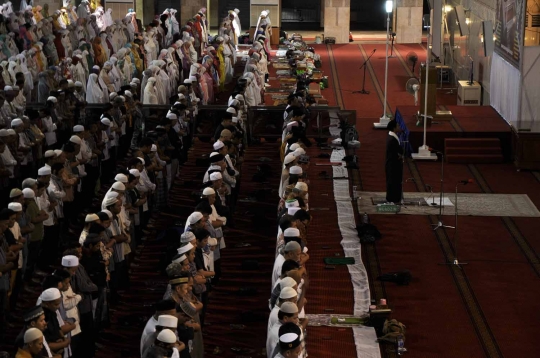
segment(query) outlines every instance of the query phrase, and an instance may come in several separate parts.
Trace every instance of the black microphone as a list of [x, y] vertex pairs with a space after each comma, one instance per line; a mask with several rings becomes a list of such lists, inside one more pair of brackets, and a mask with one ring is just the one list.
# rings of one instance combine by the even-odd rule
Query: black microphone
[[466, 180], [462, 180], [458, 182], [459, 184], [466, 185], [470, 183], [474, 183], [474, 180], [470, 179]]

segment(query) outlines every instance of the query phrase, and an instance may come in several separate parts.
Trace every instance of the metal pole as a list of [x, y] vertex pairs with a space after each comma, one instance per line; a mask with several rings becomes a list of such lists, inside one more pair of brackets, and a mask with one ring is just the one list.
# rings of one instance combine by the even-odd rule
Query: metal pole
[[424, 83], [425, 88], [424, 111], [424, 121], [423, 144], [424, 150], [427, 146], [427, 122], [428, 92], [428, 88], [429, 66], [430, 58], [429, 54], [430, 48], [429, 50], [430, 40], [430, 35], [428, 32], [427, 37], [427, 41], [426, 62], [426, 66], [425, 85]]
[[[390, 14], [388, 11], [387, 16], [387, 27], [386, 48], [386, 54], [385, 71], [385, 75], [384, 96], [384, 110], [383, 115], [380, 119], [390, 119], [387, 115], [387, 91], [388, 69], [388, 56], [389, 38], [388, 40], [389, 34]], [[425, 145], [425, 140], [424, 143]]]

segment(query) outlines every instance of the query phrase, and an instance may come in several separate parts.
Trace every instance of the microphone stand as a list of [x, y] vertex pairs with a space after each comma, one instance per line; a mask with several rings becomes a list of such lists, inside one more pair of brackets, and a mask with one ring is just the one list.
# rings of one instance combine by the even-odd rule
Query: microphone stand
[[404, 173], [405, 163], [407, 152], [408, 141], [402, 141], [403, 145], [403, 149], [402, 164], [402, 169], [401, 188], [401, 201], [400, 205], [406, 208], [404, 197]]
[[351, 93], [369, 94], [370, 92], [366, 90], [365, 89], [365, 84], [366, 72], [367, 64], [370, 59], [373, 55], [375, 53], [376, 49], [373, 50], [373, 51], [364, 62], [360, 68], [358, 69], [362, 69], [363, 66], [363, 74], [362, 89], [359, 91], [354, 91]]
[[455, 229], [455, 227], [451, 226], [444, 225], [442, 219], [442, 213], [444, 206], [443, 202], [444, 198], [444, 155], [441, 151], [436, 153], [441, 155], [441, 178], [440, 197], [439, 208], [438, 223], [436, 224], [431, 224], [431, 226], [434, 226], [433, 231], [435, 231], [441, 228], [446, 228]]
[[397, 34], [393, 32], [390, 34], [391, 38], [391, 52], [390, 56], [387, 57], [390, 58], [394, 58], [397, 56], [393, 55], [393, 48], [394, 40], [396, 35]]
[[455, 266], [461, 269], [462, 269], [461, 265], [466, 265], [469, 263], [465, 262], [459, 262], [458, 257], [458, 202], [458, 186], [462, 184], [467, 185], [462, 183], [458, 183], [455, 188], [455, 230], [453, 248], [454, 254], [454, 258], [452, 262], [447, 262], [440, 264], [443, 265], [450, 265]]

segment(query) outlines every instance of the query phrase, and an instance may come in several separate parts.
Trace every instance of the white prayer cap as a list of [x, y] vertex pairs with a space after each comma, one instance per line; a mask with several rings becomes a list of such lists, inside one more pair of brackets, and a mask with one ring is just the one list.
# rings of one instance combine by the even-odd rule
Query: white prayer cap
[[177, 327], [178, 321], [177, 317], [170, 315], [162, 315], [158, 316], [158, 321], [157, 325], [159, 326], [176, 329]]
[[75, 82], [75, 87], [83, 87], [83, 86], [82, 82], [78, 81]]
[[185, 98], [185, 96], [181, 93], [179, 93], [178, 96], [178, 100], [186, 99]]
[[79, 266], [79, 260], [77, 256], [72, 255], [69, 255], [62, 257], [62, 263], [61, 263], [63, 267], [75, 267]]
[[164, 343], [171, 344], [173, 344], [177, 342], [177, 338], [174, 332], [169, 329], [164, 329], [158, 334], [157, 339], [160, 341]]
[[289, 148], [289, 150], [294, 151], [299, 148], [301, 148], [300, 144], [298, 143], [293, 143]]
[[131, 174], [136, 177], [140, 177], [140, 173], [138, 169], [131, 169], [129, 170], [130, 174]]
[[202, 195], [206, 196], [213, 195], [215, 194], [215, 190], [212, 188], [208, 187], [203, 190]]
[[293, 289], [295, 288], [289, 287], [287, 287], [281, 290], [279, 298], [282, 299], [289, 299], [297, 296], [297, 291]]
[[238, 123], [238, 117], [232, 117], [232, 123]]
[[85, 223], [89, 223], [94, 222], [99, 220], [99, 216], [97, 214], [93, 213], [91, 214], [87, 214], [85, 218]]
[[114, 179], [115, 179], [115, 181], [119, 182], [124, 183], [124, 184], [128, 182], [128, 177], [125, 175], [120, 173], [116, 175]]
[[285, 252], [289, 252], [297, 250], [301, 250], [301, 247], [299, 243], [295, 241], [289, 241], [285, 246], [283, 250]]
[[111, 121], [107, 118], [102, 118], [101, 121], [101, 123], [107, 126], [111, 126]]
[[232, 107], [228, 107], [230, 108], [227, 108], [226, 112], [231, 113], [234, 115], [235, 115], [237, 114], [236, 110]]
[[203, 214], [200, 212], [196, 212], [198, 211], [194, 212], [189, 216], [187, 220], [190, 225], [192, 225], [198, 222], [199, 221], [203, 218]]
[[56, 152], [55, 154], [54, 150], [47, 150], [44, 154], [44, 156], [45, 158], [56, 157]]
[[128, 97], [132, 98], [133, 96], [132, 92], [128, 90], [126, 90], [125, 92], [124, 90], [124, 95]]
[[176, 259], [172, 260], [172, 263], [181, 263], [187, 259], [187, 256], [184, 254], [182, 255]]
[[7, 130], [5, 129], [0, 129], [0, 137], [5, 137], [9, 136], [9, 134]]
[[235, 96], [235, 100], [236, 99], [240, 101], [244, 101], [244, 96], [240, 94], [239, 94]]
[[38, 169], [38, 176], [44, 176], [51, 175], [51, 168], [46, 166], [45, 166]]
[[132, 81], [133, 82], [137, 84], [140, 84], [140, 80], [137, 78], [133, 78]]
[[151, 148], [151, 152], [157, 152], [157, 146], [154, 144], [152, 144]]
[[216, 238], [209, 238], [208, 241], [208, 245], [211, 246], [217, 246], [218, 244], [218, 242]]
[[82, 141], [81, 138], [75, 135], [74, 135], [70, 137], [69, 141], [76, 144], [80, 145]]
[[12, 202], [8, 204], [8, 209], [9, 209], [15, 212], [22, 212], [22, 205], [20, 203], [14, 202]]
[[59, 149], [55, 149], [57, 150], [54, 150], [54, 152], [56, 156], [57, 157], [61, 155], [62, 155], [63, 151]]
[[[293, 302], [286, 302], [282, 303], [279, 310], [282, 312], [289, 314], [293, 314], [298, 312], [298, 308], [296, 304]], [[285, 287], [288, 288], [292, 288], [290, 287]]]
[[197, 78], [194, 76], [190, 76], [189, 79], [193, 82], [197, 82]]
[[280, 288], [283, 289], [287, 287], [293, 287], [298, 284], [297, 283], [292, 277], [284, 277], [280, 282]]
[[298, 210], [301, 210], [301, 208], [297, 207], [292, 207], [287, 209], [287, 213], [290, 215], [294, 215]]
[[23, 195], [25, 199], [28, 198], [28, 199], [35, 198], [35, 194], [34, 190], [30, 189], [31, 188], [26, 188], [22, 190]]
[[292, 154], [290, 153], [286, 155], [284, 159], [284, 163], [285, 165], [290, 163], [294, 161], [297, 158]]
[[288, 199], [290, 200], [286, 200], [285, 205], [286, 208], [297, 207], [299, 207], [299, 203], [297, 199]]
[[182, 234], [180, 239], [181, 243], [189, 243], [195, 239], [197, 239], [196, 238], [193, 232], [189, 231], [187, 231]]
[[85, 129], [83, 125], [75, 125], [73, 128], [73, 132], [76, 133], [83, 132]]
[[300, 175], [304, 172], [300, 166], [292, 166], [289, 170], [289, 174]]
[[43, 302], [48, 302], [56, 300], [61, 298], [61, 296], [60, 291], [56, 288], [50, 288], [44, 291], [43, 291], [40, 297]]
[[295, 190], [296, 189], [303, 191], [308, 191], [308, 185], [306, 183], [302, 182], [297, 182], [295, 186]]
[[122, 182], [118, 181], [112, 184], [112, 189], [118, 190], [121, 191], [125, 191], [125, 186]]
[[184, 80], [184, 84], [191, 84], [192, 82], [193, 81], [189, 78]]
[[166, 118], [173, 120], [177, 120], [178, 118], [176, 114], [170, 112], [170, 113], [167, 114]]
[[7, 131], [8, 135], [16, 135], [17, 133], [12, 129], [8, 129]]
[[287, 237], [299, 237], [300, 235], [300, 231], [296, 228], [295, 228], [289, 227], [291, 228], [287, 228], [283, 233], [284, 236]]
[[213, 144], [214, 151], [215, 150], [217, 151], [224, 147], [224, 143], [220, 140], [219, 140], [217, 141]]
[[23, 124], [23, 122], [20, 118], [16, 118], [11, 121], [11, 125], [12, 127], [16, 127]]
[[42, 337], [43, 337], [43, 334], [40, 329], [36, 328], [30, 328], [26, 330], [24, 334], [24, 344], [32, 343]]
[[47, 101], [50, 101], [54, 103], [57, 103], [57, 98], [53, 96], [49, 96], [47, 99]]
[[108, 195], [105, 199], [104, 201], [105, 207], [108, 207], [117, 203], [118, 201], [117, 197], [111, 196]]
[[9, 91], [13, 90], [12, 86], [7, 85], [4, 87], [4, 91]]
[[177, 249], [177, 253], [180, 254], [184, 254], [188, 252], [194, 248], [194, 247], [189, 241], [187, 244]]
[[294, 150], [293, 155], [296, 155], [294, 156], [298, 157], [302, 155], [305, 155], [306, 153], [304, 149], [302, 148], [296, 148], [298, 149]]
[[211, 181], [215, 181], [221, 179], [222, 179], [222, 174], [219, 172], [215, 172], [210, 174], [210, 179]]

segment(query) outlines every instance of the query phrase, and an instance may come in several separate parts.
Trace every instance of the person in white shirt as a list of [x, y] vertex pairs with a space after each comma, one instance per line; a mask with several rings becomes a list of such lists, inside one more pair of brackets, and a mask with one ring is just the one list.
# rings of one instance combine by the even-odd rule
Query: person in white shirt
[[297, 291], [292, 287], [284, 287], [281, 291], [278, 302], [274, 307], [270, 313], [268, 323], [267, 329], [267, 333], [269, 333], [273, 326], [279, 321], [278, 314], [281, 306], [286, 302], [290, 302], [296, 304], [298, 296]]
[[176, 315], [176, 302], [170, 298], [166, 300], [161, 300], [155, 304], [155, 312], [153, 316], [148, 320], [146, 324], [141, 337], [140, 348], [140, 352], [142, 357], [143, 350], [143, 346], [149, 336], [156, 331], [156, 325], [158, 324], [158, 320], [159, 316], [164, 315]]
[[302, 252], [301, 245], [294, 241], [292, 241], [287, 243], [280, 254], [276, 257], [273, 269], [272, 278], [272, 284], [271, 288], [273, 289], [277, 280], [278, 280], [281, 275], [282, 267], [283, 263], [288, 259], [293, 260], [298, 262], [300, 260], [300, 256]]
[[298, 315], [298, 309], [297, 305], [293, 302], [284, 302], [279, 309], [278, 314], [278, 322], [273, 325], [269, 332], [267, 336], [266, 346], [267, 358], [273, 358], [273, 352], [279, 343], [279, 331], [281, 326], [286, 323], [291, 322], [297, 325], [299, 324]]
[[[74, 319], [75, 329], [70, 332], [72, 339], [71, 345], [73, 350], [77, 351], [77, 347], [81, 344], [80, 339], [83, 336], [77, 336], [81, 333], [80, 322], [80, 315], [77, 306], [82, 299], [82, 296], [73, 292], [71, 285], [70, 283], [62, 292], [62, 299], [64, 308], [66, 312], [66, 317]], [[78, 257], [71, 255], [63, 256], [61, 262], [63, 268], [72, 276], [74, 275], [79, 263]]]

